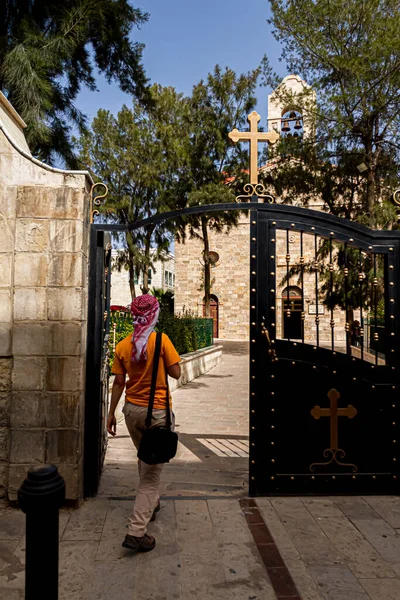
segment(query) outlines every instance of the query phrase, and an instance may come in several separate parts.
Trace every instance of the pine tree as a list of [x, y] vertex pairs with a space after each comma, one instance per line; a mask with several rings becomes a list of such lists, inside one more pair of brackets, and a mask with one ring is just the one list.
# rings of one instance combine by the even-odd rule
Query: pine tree
[[[174, 89], [154, 85], [150, 89], [152, 107], [150, 111], [134, 98], [131, 109], [125, 105], [115, 118], [109, 111], [100, 110], [93, 122], [90, 130], [79, 141], [81, 165], [90, 170], [95, 178], [108, 185], [109, 192], [106, 202], [100, 209], [102, 218], [111, 223], [132, 225], [144, 219], [168, 210], [171, 194], [185, 158], [183, 154], [183, 114], [186, 105], [181, 95], [177, 94]], [[143, 279], [142, 292], [148, 291], [148, 271], [155, 261], [163, 260], [171, 242], [170, 223], [138, 229], [117, 235], [120, 247], [117, 263], [118, 269], [128, 267], [131, 296], [135, 295], [134, 279], [142, 273]]]
[[[400, 12], [397, 0], [270, 0], [274, 35], [283, 47], [282, 58], [286, 63], [288, 71], [299, 75], [311, 86], [295, 97], [290, 91], [281, 87], [276, 93], [286, 106], [295, 108], [313, 123], [315, 136], [305, 139], [283, 138], [274, 150], [280, 157], [279, 168], [267, 175], [267, 182], [273, 185], [278, 195], [285, 189], [285, 201], [307, 203], [310, 197], [318, 195], [324, 199], [326, 209], [335, 214], [362, 221], [372, 226], [391, 227], [394, 219], [393, 209], [386, 203], [398, 181], [400, 160]], [[265, 61], [268, 84], [276, 87], [278, 80]]]
[[[237, 75], [231, 68], [222, 69], [217, 65], [207, 79], [194, 86], [189, 102], [187, 115], [186, 166], [181, 176], [179, 186], [182, 193], [178, 196], [182, 207], [232, 202], [236, 198], [233, 189], [227, 185], [228, 178], [240, 175], [248, 165], [248, 154], [241, 149], [240, 145], [233, 146], [227, 134], [235, 128], [248, 127], [247, 117], [256, 105], [255, 90], [260, 72], [259, 68], [247, 74]], [[177, 235], [182, 241], [187, 230], [190, 236], [201, 240], [203, 247], [202, 261], [204, 266], [204, 274], [203, 279], [205, 315], [210, 316], [211, 268], [209, 236], [210, 232], [229, 233], [230, 229], [238, 224], [239, 213], [218, 211], [213, 213], [194, 216], [186, 221], [187, 229], [181, 227]]]
[[70, 167], [76, 167], [77, 163], [71, 144], [71, 132], [74, 127], [83, 132], [86, 122], [85, 116], [80, 112], [75, 103], [79, 91], [85, 87], [96, 91], [95, 69], [104, 74], [108, 82], [116, 82], [122, 90], [140, 99], [148, 100], [147, 81], [141, 61], [143, 46], [130, 38], [133, 29], [140, 26], [148, 19], [148, 15], [130, 4], [130, 0], [64, 0], [60, 2], [52, 0], [3, 0], [0, 4], [0, 88], [28, 125], [26, 132], [27, 140], [34, 155], [48, 163], [60, 158]]

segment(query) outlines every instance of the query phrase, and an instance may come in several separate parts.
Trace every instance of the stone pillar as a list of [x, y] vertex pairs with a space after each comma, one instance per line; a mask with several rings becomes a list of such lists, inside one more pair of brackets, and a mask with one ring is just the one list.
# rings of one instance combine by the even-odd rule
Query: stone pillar
[[13, 500], [29, 466], [36, 463], [50, 462], [57, 465], [66, 482], [68, 499], [79, 499], [82, 494], [82, 478], [87, 300], [88, 235], [90, 208], [90, 179], [87, 173], [55, 170], [33, 159], [16, 145], [10, 131], [0, 130], [0, 224], [2, 232], [0, 239], [0, 485], [9, 499]]
[[13, 246], [13, 240], [15, 225], [15, 217], [14, 206], [15, 190], [7, 190], [0, 186], [0, 228], [1, 232], [0, 239], [0, 498], [4, 496], [7, 485], [8, 478], [9, 434], [9, 419], [11, 400], [12, 353], [11, 346], [12, 314], [12, 298], [11, 294], [12, 280]]

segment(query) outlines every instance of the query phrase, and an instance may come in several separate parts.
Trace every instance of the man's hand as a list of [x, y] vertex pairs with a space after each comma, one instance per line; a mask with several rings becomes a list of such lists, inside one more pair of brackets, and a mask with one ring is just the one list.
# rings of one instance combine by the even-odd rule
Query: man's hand
[[116, 426], [117, 424], [116, 419], [114, 414], [110, 414], [108, 417], [107, 424], [107, 432], [113, 436], [117, 435], [116, 434]]
[[116, 424], [115, 411], [117, 406], [125, 387], [125, 375], [115, 374], [115, 376], [111, 396], [111, 401], [109, 409], [109, 414], [107, 422], [107, 429], [108, 433], [115, 437], [116, 433]]

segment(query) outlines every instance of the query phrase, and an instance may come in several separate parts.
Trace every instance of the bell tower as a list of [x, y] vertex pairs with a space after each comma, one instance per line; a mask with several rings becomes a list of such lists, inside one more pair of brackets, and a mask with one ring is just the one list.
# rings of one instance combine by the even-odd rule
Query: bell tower
[[[315, 107], [316, 96], [308, 84], [297, 75], [292, 74], [285, 77], [280, 84], [277, 89], [268, 96], [268, 129], [277, 131], [282, 137], [309, 138], [313, 136], [314, 126], [313, 108]], [[299, 96], [299, 104], [296, 103], [296, 96]]]

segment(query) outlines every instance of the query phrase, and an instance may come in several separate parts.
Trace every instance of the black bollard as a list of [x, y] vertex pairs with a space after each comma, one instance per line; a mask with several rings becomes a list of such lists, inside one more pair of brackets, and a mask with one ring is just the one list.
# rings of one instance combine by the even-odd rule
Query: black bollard
[[25, 600], [58, 600], [59, 539], [59, 510], [65, 499], [65, 484], [55, 465], [39, 465], [30, 468], [25, 479], [18, 492], [18, 499], [20, 507], [26, 515], [26, 565]]

